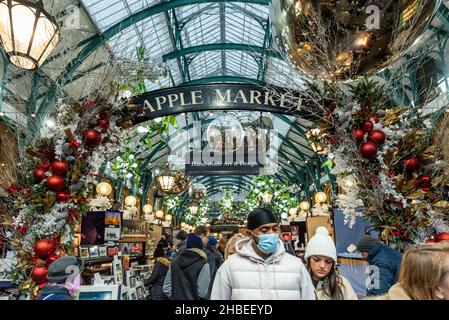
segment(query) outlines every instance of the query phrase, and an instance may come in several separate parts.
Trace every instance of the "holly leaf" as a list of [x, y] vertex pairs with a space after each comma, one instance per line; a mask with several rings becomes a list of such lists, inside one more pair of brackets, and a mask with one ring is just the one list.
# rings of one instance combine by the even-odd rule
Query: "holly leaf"
[[76, 183], [79, 179], [81, 176], [83, 164], [83, 161], [80, 159], [78, 159], [75, 164], [72, 171], [71, 176], [72, 183]]
[[425, 194], [423, 190], [417, 190], [413, 192], [407, 194], [406, 197], [408, 199], [414, 200], [422, 198], [424, 195]]
[[413, 190], [415, 189], [415, 184], [414, 180], [409, 180], [404, 184], [400, 186], [400, 189], [401, 193], [408, 193]]

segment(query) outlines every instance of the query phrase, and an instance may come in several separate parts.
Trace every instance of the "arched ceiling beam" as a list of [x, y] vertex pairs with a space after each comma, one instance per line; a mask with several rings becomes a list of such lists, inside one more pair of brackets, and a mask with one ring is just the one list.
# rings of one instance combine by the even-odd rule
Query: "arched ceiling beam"
[[259, 85], [264, 85], [264, 83], [256, 79], [246, 78], [247, 77], [230, 76], [226, 75], [228, 76], [220, 76], [201, 78], [188, 81], [182, 84], [181, 85], [181, 86], [186, 85], [190, 85], [205, 84], [209, 83], [226, 82], [248, 83]]
[[163, 55], [163, 61], [165, 62], [169, 60], [176, 59], [187, 55], [209, 51], [220, 51], [224, 50], [241, 51], [255, 52], [261, 54], [266, 54], [267, 56], [276, 57], [282, 59], [279, 53], [272, 50], [266, 48], [253, 45], [237, 43], [215, 43], [211, 44], [207, 44], [186, 48], [179, 50], [174, 51]]

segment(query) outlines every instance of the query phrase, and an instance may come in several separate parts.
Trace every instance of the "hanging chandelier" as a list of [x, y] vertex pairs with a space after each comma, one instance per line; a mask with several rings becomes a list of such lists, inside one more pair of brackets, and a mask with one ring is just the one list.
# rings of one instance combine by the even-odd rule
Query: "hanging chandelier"
[[261, 196], [262, 202], [265, 204], [267, 204], [271, 203], [271, 202], [273, 198], [273, 193], [271, 191], [268, 191], [264, 192]]
[[35, 3], [23, 0], [0, 0], [0, 37], [5, 51], [8, 55], [11, 63], [23, 69], [33, 70], [40, 66], [54, 49], [60, 40], [60, 28], [57, 22], [49, 13], [45, 11], [42, 1], [40, 0]]
[[204, 184], [198, 183], [194, 183], [190, 186], [189, 190], [189, 194], [192, 199], [196, 200], [200, 200], [204, 198], [206, 196], [207, 190]]
[[231, 114], [225, 114], [222, 116], [220, 116], [212, 121], [209, 125], [206, 131], [206, 138], [209, 146], [213, 151], [217, 152], [221, 152], [226, 150], [233, 151], [239, 149], [242, 145], [244, 137], [244, 131], [242, 126], [239, 120], [235, 115]]
[[192, 215], [196, 215], [198, 212], [199, 207], [197, 203], [194, 202], [189, 205], [189, 209]]
[[155, 169], [154, 173], [154, 177], [156, 184], [161, 192], [165, 194], [179, 194], [187, 190], [189, 186], [190, 182], [190, 178], [180, 171], [171, 171], [168, 167]]

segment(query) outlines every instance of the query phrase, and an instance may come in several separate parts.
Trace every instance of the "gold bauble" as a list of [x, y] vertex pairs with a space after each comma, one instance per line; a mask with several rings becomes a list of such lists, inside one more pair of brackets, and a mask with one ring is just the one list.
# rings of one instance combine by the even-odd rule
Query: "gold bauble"
[[312, 0], [272, 0], [270, 6], [270, 13], [274, 37], [287, 60], [298, 70], [310, 76], [324, 79], [337, 80], [355, 79], [361, 76], [370, 75], [390, 65], [403, 55], [423, 34], [440, 4], [441, 0], [421, 0], [382, 1], [360, 0], [353, 1], [345, 0], [324, 0], [320, 1]]

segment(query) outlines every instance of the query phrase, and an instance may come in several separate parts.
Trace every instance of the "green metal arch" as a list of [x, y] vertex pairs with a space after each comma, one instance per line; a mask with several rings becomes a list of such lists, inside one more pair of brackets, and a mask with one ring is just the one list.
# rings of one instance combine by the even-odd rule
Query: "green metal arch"
[[207, 44], [186, 48], [168, 53], [162, 56], [165, 63], [168, 60], [176, 59], [182, 56], [191, 54], [200, 53], [206, 51], [217, 51], [226, 50], [241, 51], [256, 52], [260, 54], [266, 54], [269, 56], [276, 57], [282, 59], [279, 53], [274, 51], [265, 49], [265, 48], [253, 45], [237, 43], [216, 43], [212, 44]]

